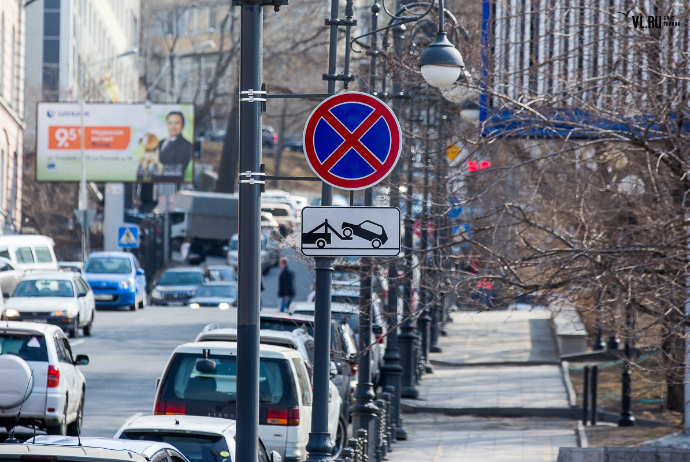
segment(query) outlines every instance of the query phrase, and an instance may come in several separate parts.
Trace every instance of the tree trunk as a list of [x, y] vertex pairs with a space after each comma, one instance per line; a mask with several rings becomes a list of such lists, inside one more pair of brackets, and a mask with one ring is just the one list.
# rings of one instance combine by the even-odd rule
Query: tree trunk
[[238, 179], [239, 157], [240, 153], [239, 134], [239, 88], [235, 86], [232, 93], [234, 101], [228, 116], [225, 139], [223, 143], [221, 159], [216, 186], [216, 192], [227, 193], [235, 193]]
[[[280, 171], [281, 160], [285, 142], [285, 134], [286, 118], [288, 103], [288, 99], [284, 99], [281, 113], [280, 124], [278, 133], [279, 137], [275, 155], [274, 176], [278, 176]], [[278, 180], [272, 180], [272, 186], [276, 188], [278, 187]]]

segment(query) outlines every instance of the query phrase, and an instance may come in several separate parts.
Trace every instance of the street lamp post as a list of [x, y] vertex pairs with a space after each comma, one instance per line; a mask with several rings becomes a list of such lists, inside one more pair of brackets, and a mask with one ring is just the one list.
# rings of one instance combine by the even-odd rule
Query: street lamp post
[[84, 105], [84, 95], [85, 77], [86, 69], [92, 66], [111, 62], [124, 57], [137, 54], [138, 48], [130, 48], [121, 54], [110, 58], [84, 63], [80, 66], [79, 79], [79, 90], [80, 96], [79, 100], [80, 108], [80, 157], [81, 161], [80, 192], [78, 207], [82, 220], [81, 250], [82, 254], [82, 260], [85, 261], [88, 255], [88, 225], [87, 221], [88, 197], [86, 183], [85, 148]]
[[423, 310], [418, 321], [418, 328], [421, 332], [422, 338], [422, 357], [424, 362], [424, 366], [427, 373], [433, 372], [429, 361], [430, 331], [429, 333], [431, 318], [427, 304], [428, 299], [427, 292], [426, 283], [429, 272], [427, 268], [428, 259], [426, 255], [428, 245], [429, 197], [429, 179], [431, 158], [430, 155], [430, 130], [431, 104], [429, 96], [429, 90], [427, 87], [427, 93], [425, 147], [423, 162], [424, 162], [423, 199], [422, 212], [420, 220], [421, 233], [420, 240], [420, 245], [421, 255], [424, 260], [420, 265], [421, 274], [420, 279], [422, 283], [420, 286], [420, 306]]

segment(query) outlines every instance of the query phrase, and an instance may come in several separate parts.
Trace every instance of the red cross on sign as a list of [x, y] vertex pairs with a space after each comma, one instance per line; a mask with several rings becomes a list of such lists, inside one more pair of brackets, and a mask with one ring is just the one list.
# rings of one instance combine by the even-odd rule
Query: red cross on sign
[[314, 172], [324, 181], [339, 189], [354, 190], [371, 187], [386, 177], [396, 165], [402, 146], [402, 133], [397, 119], [389, 107], [373, 96], [357, 92], [348, 92], [335, 95], [323, 101], [312, 113], [306, 123], [304, 133], [304, 146], [306, 159]]

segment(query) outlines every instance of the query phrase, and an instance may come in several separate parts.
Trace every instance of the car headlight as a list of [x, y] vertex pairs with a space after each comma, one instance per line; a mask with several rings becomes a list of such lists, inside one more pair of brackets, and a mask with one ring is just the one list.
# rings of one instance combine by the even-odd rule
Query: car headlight
[[57, 310], [52, 313], [52, 316], [63, 316], [65, 314], [63, 310]]
[[14, 317], [19, 316], [19, 312], [17, 310], [13, 309], [9, 309], [5, 311], [5, 316], [8, 317]]
[[120, 288], [125, 289], [126, 289], [133, 286], [134, 285], [134, 281], [131, 279], [127, 279], [129, 280], [124, 280], [119, 283]]
[[191, 303], [190, 306], [191, 309], [199, 309], [200, 307], [201, 306], [197, 303]]
[[151, 297], [159, 299], [161, 298], [161, 293], [157, 290], [152, 290], [151, 295]]
[[221, 303], [218, 305], [219, 309], [224, 310], [228, 310], [230, 308], [230, 304], [226, 303]]

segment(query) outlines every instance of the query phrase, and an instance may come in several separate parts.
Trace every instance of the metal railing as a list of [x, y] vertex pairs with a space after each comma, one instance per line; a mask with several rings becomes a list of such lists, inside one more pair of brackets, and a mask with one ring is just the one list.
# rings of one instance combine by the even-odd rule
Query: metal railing
[[368, 462], [368, 444], [374, 444], [374, 460], [370, 462], [381, 462], [385, 460], [388, 453], [392, 451], [393, 433], [391, 413], [391, 401], [394, 388], [388, 385], [385, 391], [379, 394], [378, 398], [375, 402], [377, 409], [377, 414], [375, 420], [374, 433], [371, 441], [366, 430], [361, 429], [356, 431], [356, 437], [348, 440], [346, 447], [342, 450], [340, 458], [335, 462]]

